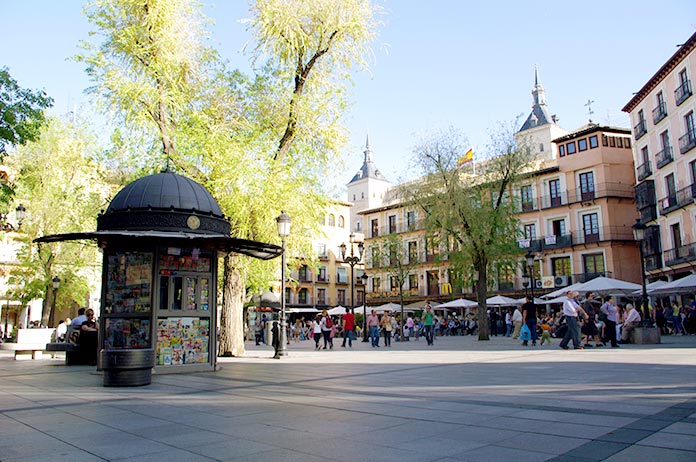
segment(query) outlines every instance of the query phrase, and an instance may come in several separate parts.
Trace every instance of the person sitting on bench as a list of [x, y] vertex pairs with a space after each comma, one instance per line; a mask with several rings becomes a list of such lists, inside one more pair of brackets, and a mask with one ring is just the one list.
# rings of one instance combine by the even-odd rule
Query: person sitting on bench
[[98, 326], [94, 316], [94, 312], [91, 308], [86, 310], [86, 314], [87, 320], [82, 323], [80, 330], [79, 342], [78, 343], [80, 348], [83, 352], [85, 359], [92, 365], [96, 365], [97, 361], [98, 337]]

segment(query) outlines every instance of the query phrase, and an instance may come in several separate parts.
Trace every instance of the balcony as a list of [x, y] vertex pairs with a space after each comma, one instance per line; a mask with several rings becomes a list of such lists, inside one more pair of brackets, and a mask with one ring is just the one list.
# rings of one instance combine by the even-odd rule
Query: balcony
[[635, 140], [639, 140], [641, 137], [647, 133], [647, 126], [646, 122], [643, 118], [639, 123], [634, 126], [634, 134]]
[[664, 257], [665, 265], [670, 266], [682, 263], [690, 262], [696, 260], [696, 243], [690, 243], [668, 250], [664, 251]]
[[637, 175], [638, 181], [641, 181], [646, 178], [652, 174], [651, 163], [652, 162], [648, 161], [644, 163], [637, 167]]
[[665, 118], [667, 115], [667, 108], [665, 103], [661, 102], [657, 107], [652, 110], [653, 122], [655, 125]]
[[692, 95], [692, 91], [690, 81], [688, 79], [682, 83], [675, 91], [675, 97], [676, 105], [678, 106], [681, 104]]
[[572, 233], [568, 233], [561, 235], [553, 236], [555, 235], [546, 236], [542, 239], [540, 239], [541, 245], [542, 250], [563, 248], [566, 247], [571, 247], [573, 243]]
[[326, 276], [317, 275], [316, 282], [319, 283], [330, 283], [329, 278], [330, 277]]
[[695, 185], [692, 185], [685, 188], [683, 188], [668, 196], [659, 200], [660, 215], [664, 215], [672, 211], [683, 207], [693, 203], [695, 189]]
[[568, 194], [564, 191], [552, 196], [550, 195], [546, 195], [541, 197], [541, 208], [544, 209], [550, 208], [557, 207], [568, 204]]
[[604, 227], [600, 227], [590, 230], [579, 230], [574, 232], [572, 241], [574, 245], [593, 243], [605, 241], [633, 241], [634, 239], [632, 228], [627, 226], [606, 226]]
[[521, 201], [521, 212], [529, 212], [538, 210], [538, 203], [536, 199], [537, 198], [526, 198]]
[[692, 149], [696, 146], [696, 130], [692, 129], [686, 132], [686, 134], [679, 138], [680, 152], [682, 154], [684, 154]]
[[671, 146], [666, 146], [663, 150], [659, 151], [656, 155], [656, 161], [658, 169], [670, 163], [674, 160], [673, 157], [673, 151]]

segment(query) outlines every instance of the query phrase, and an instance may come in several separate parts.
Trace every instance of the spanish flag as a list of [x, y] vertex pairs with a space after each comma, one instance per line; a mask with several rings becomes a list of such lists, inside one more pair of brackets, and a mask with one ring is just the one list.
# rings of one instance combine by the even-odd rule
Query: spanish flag
[[467, 152], [461, 157], [458, 159], [457, 163], [457, 167], [460, 167], [465, 164], [469, 162], [473, 161], [473, 148], [469, 148]]

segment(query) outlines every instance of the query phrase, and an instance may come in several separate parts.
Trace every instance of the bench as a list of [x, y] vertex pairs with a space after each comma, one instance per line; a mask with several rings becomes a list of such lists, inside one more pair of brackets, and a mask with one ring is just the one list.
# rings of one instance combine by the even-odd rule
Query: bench
[[[55, 329], [49, 328], [36, 328], [34, 329], [18, 329], [17, 333], [16, 342], [12, 343], [4, 343], [0, 344], [0, 350], [10, 351], [14, 351], [14, 359], [17, 360], [19, 356], [31, 355], [31, 359], [38, 359], [47, 349], [47, 343], [50, 343]], [[55, 358], [55, 352], [50, 355]]]

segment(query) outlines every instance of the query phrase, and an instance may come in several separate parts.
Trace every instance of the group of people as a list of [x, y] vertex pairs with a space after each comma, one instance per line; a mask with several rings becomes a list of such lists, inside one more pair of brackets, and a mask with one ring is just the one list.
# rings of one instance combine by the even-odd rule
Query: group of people
[[676, 300], [672, 302], [671, 306], [664, 306], [658, 300], [655, 304], [655, 318], [656, 324], [662, 335], [696, 335], [696, 300], [693, 297], [688, 305], [682, 305]]

